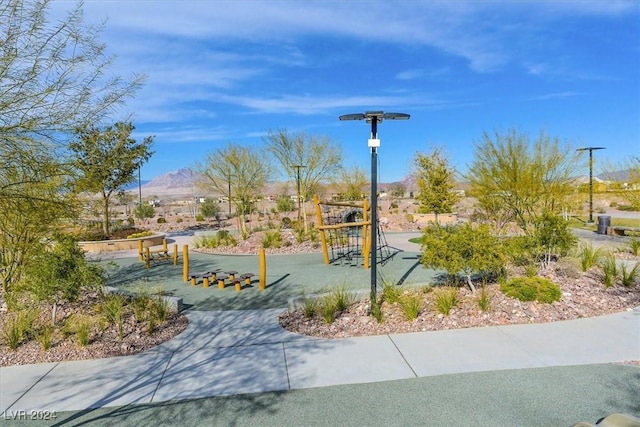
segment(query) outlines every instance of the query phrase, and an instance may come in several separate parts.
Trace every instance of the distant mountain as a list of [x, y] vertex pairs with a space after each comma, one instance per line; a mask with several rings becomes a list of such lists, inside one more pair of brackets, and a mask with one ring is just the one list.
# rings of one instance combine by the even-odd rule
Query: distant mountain
[[194, 175], [191, 169], [183, 168], [176, 171], [167, 173], [159, 176], [146, 183], [142, 188], [158, 188], [173, 189], [192, 188], [194, 183]]
[[627, 169], [627, 170], [616, 171], [612, 172], [605, 172], [595, 177], [599, 179], [605, 181], [610, 181], [625, 182], [629, 181], [631, 174], [631, 170]]
[[[163, 198], [164, 197], [176, 197], [193, 196], [194, 190], [194, 175], [190, 169], [183, 168], [176, 171], [170, 172], [156, 177], [141, 186], [142, 193], [145, 197], [152, 196]], [[128, 190], [133, 191], [137, 190], [137, 184]]]

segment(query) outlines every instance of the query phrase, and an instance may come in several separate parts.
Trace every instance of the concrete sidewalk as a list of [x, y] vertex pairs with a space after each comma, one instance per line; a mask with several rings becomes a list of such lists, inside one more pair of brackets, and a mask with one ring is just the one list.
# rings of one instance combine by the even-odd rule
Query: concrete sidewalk
[[542, 324], [516, 325], [328, 340], [311, 338], [290, 333], [279, 326], [277, 319], [280, 309], [248, 311], [188, 312], [190, 323], [187, 331], [152, 350], [134, 356], [0, 368], [0, 414], [8, 415], [31, 411], [74, 411], [92, 408], [188, 400], [208, 397], [281, 391], [350, 384], [374, 383], [464, 373], [621, 362], [640, 359], [640, 308], [630, 311], [601, 317]]

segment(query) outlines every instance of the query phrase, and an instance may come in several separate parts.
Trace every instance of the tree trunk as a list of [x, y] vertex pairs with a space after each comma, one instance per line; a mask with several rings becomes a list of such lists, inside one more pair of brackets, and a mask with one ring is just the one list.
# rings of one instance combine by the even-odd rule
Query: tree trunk
[[466, 276], [467, 280], [467, 283], [469, 287], [473, 294], [477, 293], [476, 292], [476, 289], [472, 282], [471, 277], [468, 273]]
[[110, 235], [110, 226], [109, 221], [110, 223], [109, 210], [109, 200], [107, 195], [103, 193], [103, 216], [104, 214], [103, 231], [105, 235], [105, 236], [109, 237]]

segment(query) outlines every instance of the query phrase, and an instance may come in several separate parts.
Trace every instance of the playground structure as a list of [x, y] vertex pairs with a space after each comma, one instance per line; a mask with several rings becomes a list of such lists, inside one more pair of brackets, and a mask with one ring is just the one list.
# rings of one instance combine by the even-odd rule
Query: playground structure
[[[188, 245], [184, 245], [182, 250], [183, 268], [183, 282], [190, 282], [192, 286], [196, 286], [200, 277], [202, 281], [203, 288], [208, 288], [210, 283], [217, 282], [219, 289], [225, 289], [225, 280], [229, 279], [229, 283], [234, 285], [236, 291], [241, 291], [243, 282], [248, 287], [252, 282], [253, 273], [244, 273], [240, 274], [236, 271], [222, 271], [218, 269], [201, 273], [193, 273], [189, 272], [189, 250]], [[178, 265], [179, 258], [178, 253], [177, 244], [173, 244], [173, 253], [169, 255], [167, 240], [163, 238], [162, 248], [158, 249], [143, 248], [142, 242], [139, 243], [138, 254], [139, 261], [145, 261], [145, 268], [149, 269], [152, 261], [157, 262], [157, 261], [172, 260], [174, 267]], [[266, 255], [264, 249], [260, 249], [258, 254], [259, 262], [259, 284], [258, 289], [262, 290], [266, 289]]]
[[[371, 242], [371, 230], [370, 209], [366, 198], [361, 202], [331, 202], [321, 201], [316, 194], [314, 198], [317, 220], [317, 228], [319, 232], [323, 254], [325, 264], [357, 266], [362, 265], [366, 269], [370, 268]], [[377, 258], [379, 263], [383, 263], [391, 257], [391, 252], [383, 232], [378, 221], [377, 225]]]

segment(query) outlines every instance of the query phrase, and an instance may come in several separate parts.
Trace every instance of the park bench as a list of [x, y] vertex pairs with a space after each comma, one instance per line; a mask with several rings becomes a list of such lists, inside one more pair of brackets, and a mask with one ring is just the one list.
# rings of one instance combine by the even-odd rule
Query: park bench
[[608, 227], [608, 233], [606, 234], [612, 235], [625, 236], [629, 234], [638, 235], [640, 235], [640, 227], [618, 226], [610, 226], [612, 227]]

